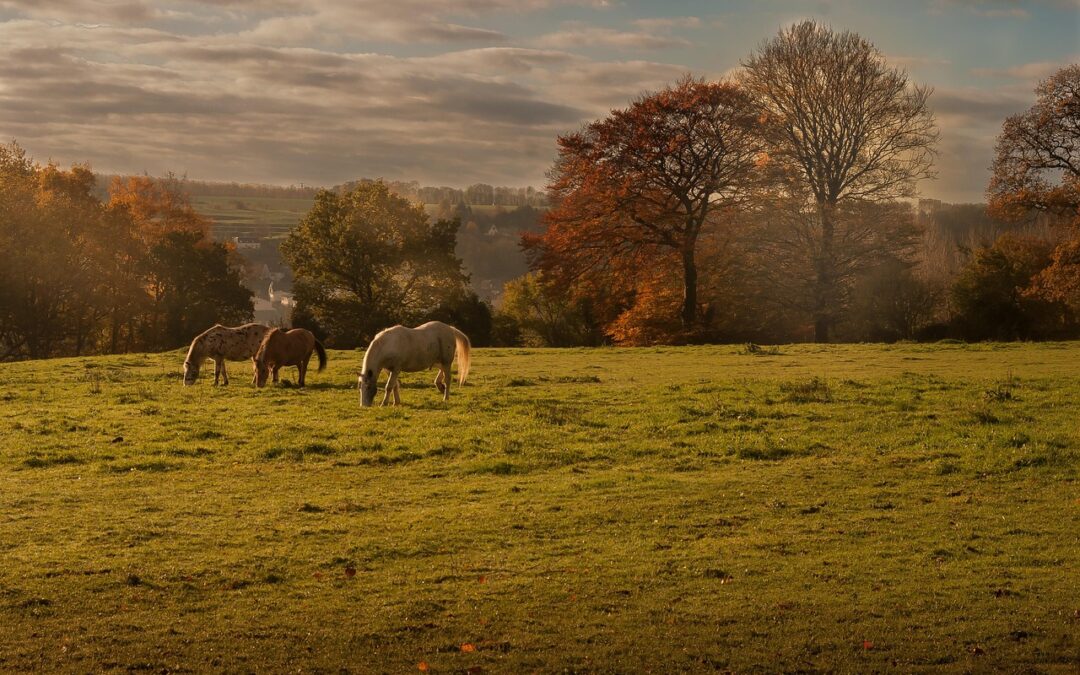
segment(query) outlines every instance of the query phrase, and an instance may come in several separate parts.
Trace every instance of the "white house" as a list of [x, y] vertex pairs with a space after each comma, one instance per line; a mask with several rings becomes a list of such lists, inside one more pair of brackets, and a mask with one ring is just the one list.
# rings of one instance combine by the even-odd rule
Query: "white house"
[[237, 250], [249, 249], [250, 250], [257, 250], [261, 248], [261, 240], [256, 237], [242, 236], [234, 236], [232, 239]]

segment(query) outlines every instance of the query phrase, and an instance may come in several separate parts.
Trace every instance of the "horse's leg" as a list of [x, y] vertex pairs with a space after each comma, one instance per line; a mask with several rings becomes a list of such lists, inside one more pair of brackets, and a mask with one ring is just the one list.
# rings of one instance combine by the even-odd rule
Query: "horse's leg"
[[445, 389], [444, 381], [445, 379], [444, 372], [440, 366], [440, 368], [435, 379], [434, 383], [437, 389], [441, 393], [443, 393]]
[[223, 380], [223, 384], [227, 386], [229, 383], [227, 372], [226, 362], [223, 356], [220, 362], [221, 371]]
[[214, 386], [218, 386], [221, 371], [222, 361], [218, 358], [214, 358], [215, 366], [215, 371]]
[[252, 357], [252, 361], [253, 375], [251, 383], [252, 385], [256, 385], [257, 383], [258, 370], [257, 363], [254, 356]]
[[400, 379], [395, 376], [394, 388], [393, 392], [394, 398], [394, 402], [395, 406], [400, 405]]
[[447, 363], [441, 366], [440, 374], [442, 375], [444, 379], [443, 398], [444, 402], [449, 401], [451, 380], [451, 364]]
[[298, 372], [298, 381], [301, 388], [305, 386], [305, 377], [308, 363], [308, 359], [304, 359], [297, 364]]
[[385, 388], [384, 395], [381, 406], [386, 406], [390, 399], [390, 397], [397, 385], [397, 371], [391, 371]]
[[274, 383], [278, 383], [279, 379], [279, 371], [281, 366], [277, 364], [274, 364], [272, 374], [272, 378]]

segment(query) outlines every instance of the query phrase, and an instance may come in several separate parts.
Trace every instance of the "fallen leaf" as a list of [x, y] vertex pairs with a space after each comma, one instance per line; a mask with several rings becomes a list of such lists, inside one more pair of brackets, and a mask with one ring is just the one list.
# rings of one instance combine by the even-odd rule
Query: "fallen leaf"
[[350, 578], [355, 577], [356, 573], [356, 568], [352, 566], [347, 566], [344, 570], [345, 575]]
[[480, 575], [478, 579], [478, 583], [483, 584], [487, 583], [487, 577], [483, 575]]
[[462, 643], [460, 647], [460, 651], [467, 653], [475, 652], [476, 648], [474, 644], [470, 643]]
[[429, 667], [427, 663], [424, 661], [422, 661], [418, 663], [418, 670], [422, 672], [427, 672], [429, 671]]
[[874, 645], [873, 642], [872, 642], [868, 640], [864, 640], [862, 644], [863, 649], [866, 650], [872, 649]]

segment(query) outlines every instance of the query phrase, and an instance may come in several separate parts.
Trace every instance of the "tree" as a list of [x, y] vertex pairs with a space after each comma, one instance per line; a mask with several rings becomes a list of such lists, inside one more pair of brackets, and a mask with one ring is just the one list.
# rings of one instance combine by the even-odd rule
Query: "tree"
[[216, 323], [235, 324], [250, 321], [253, 313], [252, 292], [242, 285], [241, 270], [230, 262], [228, 249], [224, 245], [207, 240], [195, 231], [171, 231], [150, 249], [145, 264], [153, 304], [148, 323], [147, 343], [157, 349], [173, 349], [188, 343], [195, 335]]
[[889, 342], [914, 339], [919, 336], [921, 330], [932, 324], [942, 304], [942, 290], [930, 281], [918, 275], [912, 265], [893, 259], [869, 270], [858, 279], [853, 289], [852, 308], [849, 314], [851, 328], [846, 337], [860, 341]]
[[1023, 217], [1032, 211], [1044, 211], [1071, 219], [1080, 217], [1080, 64], [1074, 64], [1061, 69], [1036, 87], [1037, 101], [1030, 109], [1006, 120], [997, 142], [992, 178], [988, 190], [991, 209], [998, 215], [1012, 219]]
[[[828, 237], [824, 232], [826, 224], [816, 205], [803, 199], [771, 200], [759, 216], [760, 223], [752, 231], [745, 245], [752, 264], [749, 273], [757, 280], [763, 300], [779, 307], [782, 313], [808, 326], [791, 337], [804, 340], [811, 335], [819, 341], [823, 307], [827, 310], [831, 335], [848, 312], [856, 282], [869, 271], [888, 264], [910, 265], [920, 240], [921, 230], [909, 205], [901, 202], [877, 202], [847, 199], [830, 212]], [[828, 286], [820, 283], [823, 257], [828, 259]]]
[[851, 32], [837, 33], [810, 20], [781, 31], [743, 63], [744, 71], [740, 81], [766, 111], [770, 161], [776, 162], [778, 175], [785, 177], [787, 197], [812, 203], [819, 224], [814, 253], [815, 339], [825, 343], [839, 314], [835, 305], [840, 294], [838, 287], [835, 235], [839, 206], [848, 201], [888, 201], [913, 195], [917, 180], [932, 175], [933, 146], [937, 138], [933, 117], [927, 106], [930, 89], [910, 85], [904, 72], [888, 67], [882, 54], [871, 43]]
[[1059, 244], [1051, 255], [1050, 264], [1036, 275], [1027, 293], [1031, 297], [1040, 298], [1049, 302], [1064, 303], [1074, 315], [1080, 317], [1080, 237], [1074, 237]]
[[153, 178], [149, 176], [114, 177], [109, 187], [109, 207], [117, 209], [125, 209], [135, 224], [139, 237], [145, 246], [150, 247], [171, 232], [196, 232], [202, 237], [209, 236], [210, 221], [196, 212], [180, 180], [173, 173], [161, 178]]
[[423, 208], [391, 193], [382, 181], [357, 185], [345, 192], [319, 191], [312, 208], [279, 248], [293, 272], [298, 309], [325, 330], [335, 346], [353, 346], [368, 342], [378, 330], [397, 323], [414, 323], [464, 291], [467, 279], [454, 252], [459, 222], [442, 220], [431, 224]]
[[94, 178], [88, 169], [78, 166], [66, 172], [53, 165], [42, 167], [34, 164], [18, 145], [0, 146], [0, 256], [5, 262], [0, 268], [0, 358], [30, 357], [41, 358], [71, 350], [73, 342], [81, 352], [90, 336], [96, 317], [93, 294], [96, 275], [93, 239], [102, 214], [101, 205], [92, 194]]
[[976, 251], [953, 285], [951, 296], [955, 322], [966, 339], [973, 340], [997, 339], [1002, 340], [1046, 338], [1056, 334], [1068, 321], [1062, 304], [1049, 301], [1025, 292], [1039, 273], [1049, 265], [1054, 244], [1038, 238], [1005, 234], [998, 238], [993, 245]]
[[195, 213], [172, 179], [156, 186], [151, 178], [115, 183], [121, 188], [107, 206], [96, 196], [96, 178], [88, 168], [79, 165], [68, 170], [35, 164], [17, 145], [0, 147], [0, 256], [6, 263], [0, 267], [0, 359], [45, 357], [108, 351], [176, 347], [215, 321], [234, 321], [251, 317], [250, 292], [241, 286], [228, 250], [205, 239], [207, 222]]
[[[691, 332], [698, 328], [699, 309], [697, 245], [708, 230], [722, 227], [728, 212], [740, 207], [750, 196], [756, 165], [763, 147], [758, 130], [758, 112], [752, 100], [740, 87], [729, 83], [709, 83], [686, 77], [675, 85], [634, 101], [629, 107], [588, 125], [583, 131], [558, 137], [559, 156], [551, 172], [550, 193], [556, 202], [545, 218], [547, 229], [543, 234], [523, 238], [535, 267], [556, 282], [569, 282], [584, 275], [626, 274], [626, 262], [637, 259], [646, 264], [635, 266], [631, 276], [663, 276], [675, 271], [681, 278], [681, 307], [678, 313], [684, 331]], [[664, 263], [676, 263], [675, 270], [665, 269]]]
[[568, 298], [565, 289], [560, 289], [543, 278], [542, 273], [530, 272], [505, 284], [500, 311], [500, 316], [510, 320], [516, 327], [522, 342], [527, 346], [561, 347], [595, 343], [591, 338], [587, 319], [581, 305]]

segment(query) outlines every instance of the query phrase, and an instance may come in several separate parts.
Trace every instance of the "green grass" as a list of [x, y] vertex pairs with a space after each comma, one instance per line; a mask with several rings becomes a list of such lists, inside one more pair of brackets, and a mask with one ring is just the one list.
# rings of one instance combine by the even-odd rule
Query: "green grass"
[[246, 366], [233, 363], [233, 386], [180, 386], [181, 352], [0, 365], [0, 671], [154, 670], [415, 672], [422, 661], [434, 672], [934, 671], [1075, 672], [1080, 658], [1080, 343], [1027, 345], [790, 346], [761, 355], [738, 347], [569, 350], [475, 350], [472, 381], [444, 404], [431, 385], [432, 373], [405, 376], [400, 409], [360, 409], [354, 385], [360, 353], [332, 352], [328, 371], [311, 374], [307, 390], [284, 386], [257, 391], [243, 384]]

